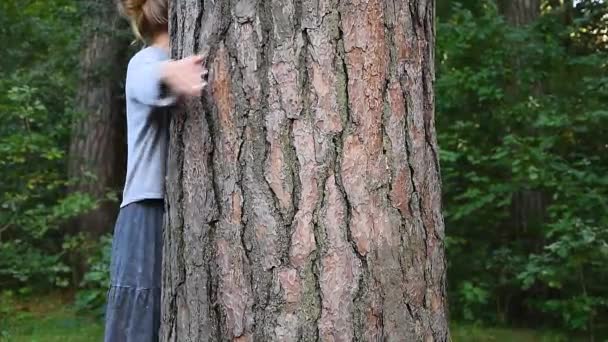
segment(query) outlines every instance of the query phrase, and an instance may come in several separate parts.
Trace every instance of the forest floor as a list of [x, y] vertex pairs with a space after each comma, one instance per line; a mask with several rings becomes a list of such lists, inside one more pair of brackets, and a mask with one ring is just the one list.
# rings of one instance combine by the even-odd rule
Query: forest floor
[[[0, 341], [23, 342], [83, 342], [102, 341], [103, 327], [99, 318], [80, 313], [75, 311], [64, 296], [55, 296], [36, 298], [26, 301], [13, 301], [9, 304], [4, 302], [0, 310]], [[456, 324], [451, 327], [453, 342], [553, 342], [572, 341], [554, 333], [542, 333], [529, 330], [517, 330], [479, 327], [468, 325], [460, 325]]]
[[0, 302], [0, 342], [90, 342], [102, 340], [103, 330], [100, 318], [78, 312], [72, 307], [70, 296], [56, 295], [29, 298], [25, 300], [18, 300], [3, 298]]

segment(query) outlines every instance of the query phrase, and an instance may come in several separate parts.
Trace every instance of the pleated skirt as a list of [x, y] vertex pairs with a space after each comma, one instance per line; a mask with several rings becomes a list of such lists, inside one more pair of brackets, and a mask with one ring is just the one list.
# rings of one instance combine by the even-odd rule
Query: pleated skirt
[[129, 204], [120, 210], [115, 227], [112, 249], [112, 258], [110, 271], [111, 277], [111, 283], [108, 293], [105, 320], [105, 342], [158, 342], [158, 332], [160, 324], [160, 294], [162, 262], [162, 236], [164, 205], [162, 200], [145, 200]]

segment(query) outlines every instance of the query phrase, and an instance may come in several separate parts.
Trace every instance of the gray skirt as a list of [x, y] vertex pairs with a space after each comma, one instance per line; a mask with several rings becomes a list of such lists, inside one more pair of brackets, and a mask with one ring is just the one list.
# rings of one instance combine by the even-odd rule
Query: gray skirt
[[105, 342], [158, 342], [158, 333], [160, 322], [160, 295], [162, 255], [162, 232], [164, 207], [163, 200], [145, 200], [129, 204], [120, 210], [115, 227], [112, 249], [111, 274], [111, 282], [108, 294], [105, 321]]

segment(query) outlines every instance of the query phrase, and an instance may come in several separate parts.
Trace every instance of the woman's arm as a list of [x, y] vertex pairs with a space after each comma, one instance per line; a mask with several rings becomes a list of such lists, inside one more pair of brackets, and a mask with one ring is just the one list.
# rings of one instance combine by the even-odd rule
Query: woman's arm
[[[165, 106], [174, 103], [177, 96], [199, 96], [206, 85], [206, 83], [203, 78], [207, 71], [202, 65], [203, 57], [199, 56], [194, 56], [175, 61], [150, 61], [134, 66], [129, 67], [127, 83], [127, 91], [130, 97], [141, 103], [152, 106]], [[167, 87], [167, 93], [163, 94], [163, 84]]]

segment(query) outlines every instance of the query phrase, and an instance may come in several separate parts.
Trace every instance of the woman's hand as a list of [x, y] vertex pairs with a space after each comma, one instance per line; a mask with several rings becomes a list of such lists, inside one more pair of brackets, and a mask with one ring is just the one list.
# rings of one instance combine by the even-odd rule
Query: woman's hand
[[198, 55], [196, 56], [187, 57], [180, 60], [164, 62], [161, 73], [161, 77], [163, 81], [175, 95], [196, 96], [200, 96], [207, 83], [204, 76], [209, 72], [203, 65], [204, 57]]

